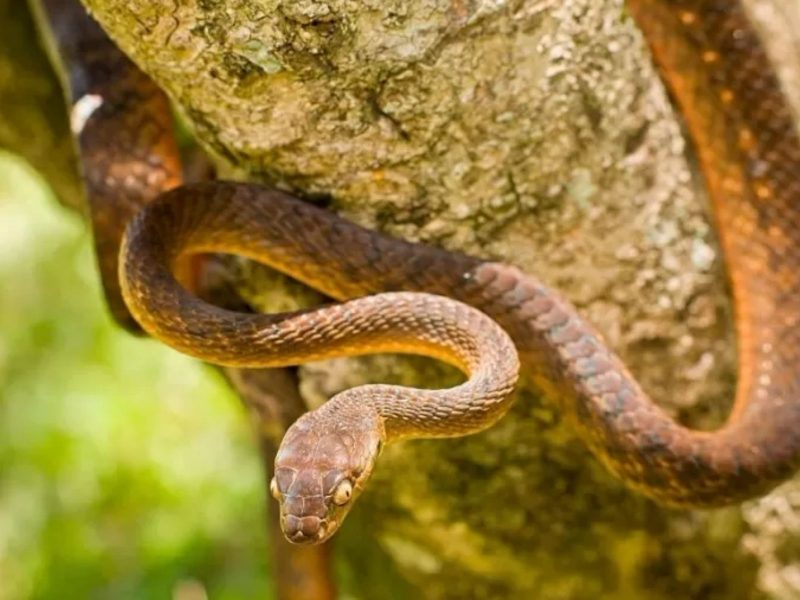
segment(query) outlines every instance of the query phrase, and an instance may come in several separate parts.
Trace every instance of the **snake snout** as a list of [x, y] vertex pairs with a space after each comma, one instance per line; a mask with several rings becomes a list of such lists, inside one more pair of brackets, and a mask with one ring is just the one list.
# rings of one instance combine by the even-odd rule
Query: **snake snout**
[[328, 532], [328, 526], [325, 520], [315, 516], [310, 516], [298, 517], [294, 515], [284, 515], [281, 520], [282, 529], [287, 539], [292, 542], [298, 544], [311, 543], [317, 543], [326, 539]]
[[335, 530], [335, 526], [331, 526], [333, 522], [325, 496], [321, 492], [321, 478], [315, 476], [307, 478], [302, 475], [293, 481], [298, 488], [298, 493], [289, 493], [281, 495], [281, 528], [285, 536], [290, 542], [298, 544], [307, 544], [320, 543], [329, 537]]

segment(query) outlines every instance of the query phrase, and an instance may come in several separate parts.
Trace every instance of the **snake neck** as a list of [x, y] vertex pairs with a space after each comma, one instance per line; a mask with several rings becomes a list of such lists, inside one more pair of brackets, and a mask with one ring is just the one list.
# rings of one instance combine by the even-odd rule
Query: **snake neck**
[[[440, 390], [431, 390], [379, 384], [362, 386], [345, 391], [333, 398], [320, 409], [338, 419], [350, 419], [364, 410], [372, 411], [379, 416], [382, 425], [384, 444], [411, 438], [427, 438], [458, 437], [479, 432], [495, 424], [507, 411], [510, 406], [510, 395], [513, 390], [513, 384], [491, 390], [481, 386], [473, 386], [469, 382], [452, 388]], [[504, 373], [494, 373], [498, 377], [511, 381]], [[482, 379], [481, 374], [473, 374], [474, 378]]]

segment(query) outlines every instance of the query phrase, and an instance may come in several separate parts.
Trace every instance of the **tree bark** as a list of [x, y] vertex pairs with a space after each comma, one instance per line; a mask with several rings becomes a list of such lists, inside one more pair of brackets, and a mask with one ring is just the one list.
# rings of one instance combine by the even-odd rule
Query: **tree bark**
[[[563, 290], [602, 331], [654, 398], [684, 422], [702, 428], [718, 424], [729, 409], [735, 375], [731, 317], [716, 243], [697, 176], [679, 125], [639, 35], [619, 0], [261, 0], [191, 0], [166, 4], [138, 0], [84, 0], [114, 39], [169, 93], [203, 144], [216, 155], [226, 175], [271, 183], [321, 201], [359, 223], [398, 235], [513, 263]], [[377, 583], [387, 570], [396, 571], [430, 598], [531, 597], [562, 599], [603, 598], [796, 598], [800, 592], [800, 559], [794, 539], [800, 522], [800, 482], [790, 482], [761, 500], [722, 510], [698, 512], [666, 510], [625, 489], [591, 457], [551, 401], [523, 388], [512, 414], [488, 432], [462, 440], [417, 442], [390, 446], [382, 456], [376, 476], [338, 538], [345, 570], [356, 574], [350, 591], [371, 598], [398, 597]], [[342, 388], [369, 380], [431, 385], [448, 381], [449, 372], [425, 360], [377, 357], [304, 366], [299, 379], [305, 397], [320, 402]], [[798, 96], [796, 50], [800, 2], [751, 0], [795, 100]], [[268, 290], [275, 278], [261, 269], [239, 263], [242, 293], [266, 309], [276, 309]], [[365, 544], [379, 544], [382, 561], [366, 559]]]

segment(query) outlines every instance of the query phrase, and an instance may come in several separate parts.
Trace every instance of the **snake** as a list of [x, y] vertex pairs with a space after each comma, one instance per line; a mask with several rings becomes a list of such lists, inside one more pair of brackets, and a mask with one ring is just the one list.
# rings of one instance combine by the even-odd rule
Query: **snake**
[[[101, 271], [111, 310], [123, 324], [132, 322], [157, 339], [185, 353], [212, 363], [251, 368], [291, 365], [324, 358], [386, 352], [424, 354], [450, 363], [465, 372], [466, 381], [450, 389], [432, 390], [373, 384], [347, 389], [296, 421], [287, 431], [276, 457], [271, 491], [280, 504], [282, 531], [291, 542], [315, 544], [334, 535], [367, 483], [383, 446], [401, 439], [462, 436], [490, 427], [508, 411], [520, 364], [535, 386], [559, 405], [594, 456], [626, 485], [662, 504], [688, 508], [713, 508], [760, 496], [791, 476], [800, 465], [800, 141], [794, 118], [763, 44], [739, 0], [627, 0], [625, 8], [644, 36], [660, 74], [684, 117], [708, 191], [734, 302], [738, 365], [737, 391], [729, 417], [716, 431], [699, 431], [680, 424], [649, 397], [602, 336], [559, 291], [515, 266], [396, 238], [360, 226], [284, 192], [258, 184], [217, 181], [180, 185], [161, 92], [106, 39], [87, 70], [80, 52], [63, 57], [78, 29], [55, 28], [66, 71], [84, 73], [69, 86], [73, 114], [87, 97], [99, 96], [101, 105], [76, 126], [90, 196]], [[208, 252], [237, 254], [272, 267], [324, 293], [338, 302], [302, 311], [266, 315], [225, 310], [202, 301], [179, 276], [185, 257]], [[107, 137], [111, 121], [139, 127], [125, 153]], [[73, 4], [64, 0], [42, 0], [46, 12]], [[108, 53], [117, 58], [113, 73], [102, 66]]]

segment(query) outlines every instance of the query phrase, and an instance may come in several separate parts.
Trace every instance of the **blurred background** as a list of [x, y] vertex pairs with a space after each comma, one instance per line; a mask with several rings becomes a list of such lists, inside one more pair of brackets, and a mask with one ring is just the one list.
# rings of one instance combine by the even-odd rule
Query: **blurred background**
[[43, 180], [20, 159], [0, 151], [0, 600], [84, 598], [174, 598], [180, 600], [270, 598], [262, 473], [250, 427], [238, 401], [215, 372], [152, 341], [134, 338], [113, 325], [102, 303], [88, 229], [76, 213], [60, 206]]

